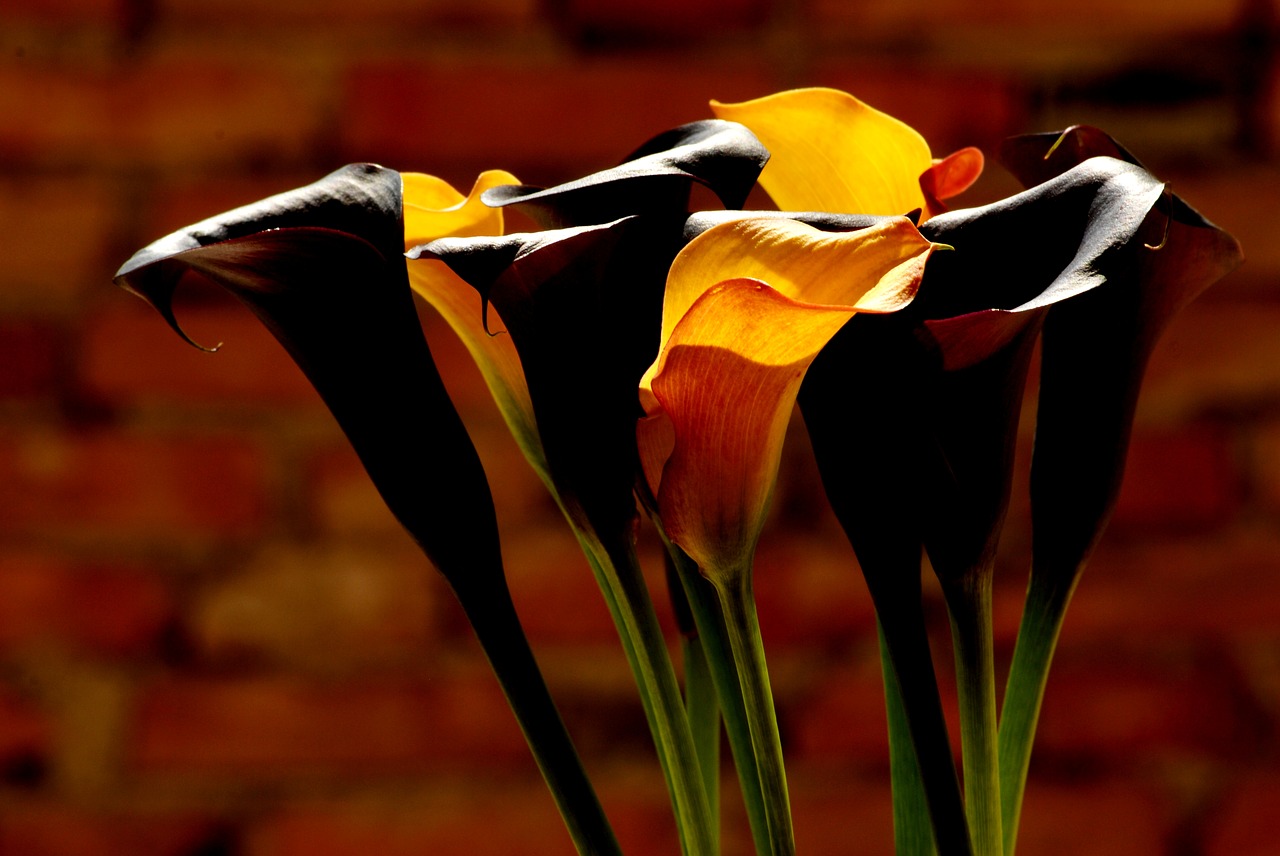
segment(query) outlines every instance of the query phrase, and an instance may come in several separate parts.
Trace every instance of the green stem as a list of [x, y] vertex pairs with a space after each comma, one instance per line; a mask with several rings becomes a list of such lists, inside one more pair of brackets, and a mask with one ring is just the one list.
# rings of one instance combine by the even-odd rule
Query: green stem
[[634, 675], [672, 803], [683, 852], [687, 856], [714, 856], [717, 852], [713, 819], [692, 735], [672, 663], [632, 545], [607, 545], [589, 538], [579, 531], [578, 535], [603, 591], [623, 643], [623, 647]]
[[742, 694], [759, 776], [772, 852], [777, 856], [794, 856], [795, 848], [781, 743], [752, 589], [749, 568], [737, 572], [717, 573], [712, 580], [720, 600], [731, 648], [741, 681]]
[[1019, 827], [1021, 809], [1040, 710], [1055, 649], [1078, 574], [1071, 574], [1065, 584], [1059, 575], [1039, 574], [1032, 572], [1027, 598], [1010, 668], [999, 728], [1000, 779], [1004, 856], [1013, 856]]
[[721, 723], [720, 707], [706, 654], [698, 637], [685, 637], [682, 642], [686, 710], [714, 825], [712, 831], [717, 847], [719, 843], [719, 783]]
[[748, 723], [739, 674], [728, 639], [728, 633], [715, 590], [684, 552], [668, 541], [667, 546], [686, 596], [719, 700], [725, 729], [738, 776], [739, 784], [756, 852], [761, 856], [773, 856], [758, 765]]
[[937, 850], [941, 856], [973, 856], [974, 850], [936, 678], [919, 588], [919, 567], [917, 558], [913, 576], [868, 573], [867, 579], [875, 603], [886, 650], [902, 700], [906, 722], [919, 768]]
[[963, 575], [958, 584], [944, 588], [952, 623], [960, 714], [966, 810], [973, 836], [976, 856], [1000, 856], [1002, 848], [999, 767], [992, 619], [991, 573], [983, 570]]
[[916, 750], [912, 740], [906, 707], [901, 688], [894, 670], [883, 628], [877, 620], [880, 657], [885, 690], [890, 756], [891, 785], [895, 843], [895, 856], [935, 856], [933, 825], [926, 820], [930, 815], [924, 780]]
[[458, 598], [494, 671], [563, 818], [577, 852], [583, 856], [621, 856], [621, 850], [568, 733], [549, 693], [520, 624], [506, 586], [475, 591], [457, 589]]

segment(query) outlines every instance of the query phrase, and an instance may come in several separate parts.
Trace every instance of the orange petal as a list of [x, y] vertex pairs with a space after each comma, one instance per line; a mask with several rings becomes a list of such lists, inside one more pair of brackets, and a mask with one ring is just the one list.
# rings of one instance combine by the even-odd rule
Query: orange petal
[[673, 261], [664, 298], [661, 342], [664, 346], [673, 330], [696, 300], [715, 283], [732, 277], [761, 279], [783, 294], [801, 302], [850, 305], [862, 312], [891, 312], [911, 302], [932, 246], [907, 218], [893, 218], [866, 229], [850, 232], [825, 232], [789, 219], [744, 218], [714, 226], [690, 242]]
[[946, 210], [941, 201], [958, 195], [968, 189], [980, 176], [984, 167], [984, 157], [978, 148], [968, 147], [957, 151], [941, 159], [935, 159], [933, 165], [920, 176], [919, 180], [921, 188], [928, 202], [927, 215], [932, 216]]
[[672, 266], [667, 285], [660, 356], [641, 381], [640, 399], [647, 415], [636, 427], [642, 463], [667, 534], [710, 574], [744, 572], [749, 566], [776, 476], [785, 430], [805, 370], [831, 337], [858, 311], [885, 312], [905, 306], [913, 297], [932, 247], [906, 218], [893, 218], [858, 232], [824, 233], [792, 220], [751, 218], [718, 224], [688, 244]]
[[654, 445], [662, 443], [659, 432], [670, 432], [672, 452], [665, 462], [657, 492], [658, 508], [668, 535], [708, 573], [731, 573], [747, 567], [762, 525], [781, 456], [782, 442], [799, 386], [809, 364], [834, 333], [856, 313], [852, 307], [802, 304], [753, 279], [734, 279], [716, 285], [701, 296], [674, 331], [651, 384], [652, 400], [662, 409], [642, 422], [639, 437], [647, 473], [655, 470]]

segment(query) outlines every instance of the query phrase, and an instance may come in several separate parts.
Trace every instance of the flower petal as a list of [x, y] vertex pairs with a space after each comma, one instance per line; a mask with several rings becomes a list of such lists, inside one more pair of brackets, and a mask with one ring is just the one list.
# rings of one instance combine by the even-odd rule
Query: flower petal
[[653, 138], [630, 155], [622, 164], [549, 189], [517, 185], [493, 188], [483, 196], [487, 205], [498, 206], [517, 204], [545, 228], [603, 224], [631, 215], [646, 214], [668, 215], [685, 212], [691, 184], [698, 183], [711, 188], [727, 208], [741, 208], [770, 154], [750, 132], [740, 124], [715, 120], [705, 120], [684, 125]]
[[798, 389], [808, 364], [834, 333], [856, 313], [854, 308], [802, 304], [755, 280], [736, 279], [716, 284], [697, 300], [673, 333], [652, 380], [651, 391], [663, 417], [671, 423], [672, 452], [665, 464], [655, 498], [668, 536], [685, 550], [706, 573], [738, 571], [745, 567], [758, 539], [780, 460], [782, 441]]
[[663, 277], [674, 251], [669, 225], [660, 219], [628, 218], [610, 224], [493, 238], [447, 238], [413, 250], [410, 258], [440, 258], [496, 309], [521, 360], [537, 427], [554, 489], [576, 522], [612, 539], [629, 530], [636, 513], [633, 490], [639, 469], [635, 439], [635, 419], [641, 414], [634, 394], [641, 375], [656, 351]]
[[911, 127], [843, 92], [834, 89], [814, 88], [787, 91], [737, 104], [710, 103], [716, 116], [739, 122], [751, 129], [773, 156], [760, 177], [760, 183], [781, 210], [843, 212], [890, 215], [901, 215], [928, 205], [918, 179], [933, 166], [927, 142]]
[[518, 180], [508, 172], [500, 170], [489, 170], [481, 173], [469, 194], [465, 197], [443, 180], [434, 176], [418, 173], [403, 173], [404, 245], [406, 250], [439, 237], [450, 236], [498, 235], [503, 233], [503, 213], [482, 203], [481, 195], [491, 188], [514, 183]]
[[[1243, 260], [1239, 243], [1174, 195], [1166, 193], [1149, 212], [1143, 225], [1144, 244], [1135, 248], [1124, 280], [1050, 312], [1045, 328], [1036, 444], [1032, 466], [1032, 503], [1035, 564], [1046, 572], [1072, 578], [1085, 562], [1104, 529], [1119, 492], [1132, 422], [1146, 363], [1160, 334], [1178, 311]], [[1058, 134], [1035, 135], [1009, 140], [1001, 156], [1025, 183], [1052, 181], [1058, 173], [1086, 168], [1108, 154], [1137, 166], [1136, 158], [1101, 130], [1079, 125]]]
[[783, 295], [804, 303], [844, 303], [864, 312], [893, 312], [911, 302], [932, 246], [907, 218], [887, 218], [857, 232], [831, 233], [782, 217], [734, 216], [695, 237], [673, 260], [664, 297], [661, 344], [665, 349], [674, 329], [701, 295], [718, 282], [729, 278], [751, 278], [764, 281]]
[[739, 572], [748, 567], [776, 476], [782, 439], [799, 384], [810, 362], [834, 334], [858, 311], [893, 312], [910, 302], [932, 247], [906, 218], [888, 219], [857, 233], [823, 233], [803, 224], [774, 217], [724, 221], [691, 241], [672, 264], [664, 310], [663, 350], [642, 381], [641, 400], [647, 415], [636, 428], [646, 474], [667, 534], [709, 574]]
[[249, 308], [280, 341], [319, 392], [351, 442], [388, 506], [455, 587], [502, 580], [496, 524], [487, 482], [473, 446], [441, 382], [424, 339], [408, 285], [403, 256], [401, 179], [397, 172], [370, 165], [349, 166], [313, 184], [212, 218], [165, 237], [138, 252], [117, 272], [116, 283], [151, 302], [176, 329], [171, 297], [184, 273], [193, 269], [223, 286]]
[[[1049, 182], [992, 205], [945, 213], [921, 225], [928, 239], [953, 246], [955, 251], [932, 254], [915, 302], [898, 316], [854, 318], [814, 364], [799, 398], [831, 504], [860, 556], [903, 555], [927, 541], [936, 571], [954, 578], [981, 564], [994, 550], [1009, 491], [1014, 433], [1030, 346], [1048, 313], [1108, 287], [1121, 288], [1133, 272], [1130, 261], [1141, 246], [1144, 217], [1161, 194], [1161, 184], [1140, 168], [1111, 159], [1095, 159]], [[863, 451], [887, 439], [913, 455], [863, 455]], [[852, 388], [859, 390], [857, 411], [848, 400]], [[922, 509], [919, 497], [938, 497]], [[864, 570], [880, 564], [866, 559]]]
[[[497, 310], [487, 306], [477, 292], [444, 263], [426, 257], [408, 262], [410, 286], [440, 314], [462, 341], [478, 367], [500, 411], [524, 455], [545, 482], [550, 478], [523, 369], [511, 336], [507, 334]], [[421, 174], [405, 174], [405, 244], [412, 254], [415, 246], [446, 237], [497, 236], [503, 233], [503, 211], [482, 204], [480, 196], [491, 187], [513, 183], [515, 177], [503, 171], [483, 172], [466, 198], [441, 179]]]
[[923, 193], [928, 201], [928, 213], [932, 216], [946, 210], [941, 201], [959, 195], [969, 188], [980, 176], [986, 162], [980, 149], [968, 147], [957, 151], [941, 159], [935, 159], [932, 165], [920, 176], [919, 181]]

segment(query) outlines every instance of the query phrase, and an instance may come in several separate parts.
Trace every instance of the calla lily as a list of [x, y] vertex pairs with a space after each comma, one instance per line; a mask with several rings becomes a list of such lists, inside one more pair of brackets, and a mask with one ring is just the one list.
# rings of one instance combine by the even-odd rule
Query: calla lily
[[718, 117], [739, 122], [751, 129], [772, 154], [759, 182], [781, 210], [900, 215], [919, 209], [926, 219], [946, 209], [941, 202], [964, 191], [978, 178], [985, 159], [977, 148], [965, 148], [937, 161], [932, 158], [927, 142], [911, 127], [843, 92], [822, 87], [785, 91], [743, 103], [729, 104], [711, 101], [712, 110]]
[[[990, 673], [990, 583], [994, 554], [1009, 495], [1016, 424], [1031, 348], [1048, 312], [1126, 275], [1127, 261], [1141, 244], [1139, 226], [1161, 193], [1161, 185], [1140, 169], [1112, 160], [1098, 160], [1022, 194], [992, 205], [942, 214], [922, 226], [923, 234], [956, 249], [932, 260], [916, 304], [894, 323], [853, 325], [815, 367], [800, 399], [830, 499], [857, 550], [874, 597], [896, 618], [881, 617], [890, 638], [917, 621], [919, 546], [926, 545], [956, 623], [957, 663], [961, 676], [967, 803], [977, 845], [984, 853], [1000, 846], [999, 792], [995, 788], [995, 687], [981, 676]], [[854, 459], [847, 450], [870, 438], [866, 420], [843, 405], [840, 391], [855, 366], [863, 365], [877, 344], [891, 369], [858, 399], [888, 422], [875, 425], [918, 451], [905, 462]], [[924, 660], [917, 633], [897, 656]], [[914, 685], [906, 663], [894, 669], [905, 690]], [[913, 616], [910, 622], [895, 617], [898, 610]]]
[[494, 188], [483, 195], [487, 205], [502, 206], [517, 204], [545, 228], [597, 225], [632, 215], [654, 215], [665, 218], [685, 211], [692, 185], [699, 184], [711, 189], [728, 209], [741, 208], [771, 154], [744, 126], [730, 121], [704, 120], [678, 127], [653, 138], [634, 151], [619, 165], [552, 188], [521, 185]]
[[[1118, 494], [1143, 371], [1160, 333], [1178, 310], [1241, 262], [1239, 243], [1167, 191], [1143, 223], [1145, 242], [1129, 255], [1122, 279], [1049, 311], [1043, 337], [1041, 378], [1031, 484], [1033, 556], [1027, 601], [1011, 667], [1000, 727], [1000, 744], [1005, 856], [1012, 856], [1034, 735], [1052, 656], [1069, 601], [1085, 564], [1102, 533]], [[1100, 130], [1078, 125], [1059, 134], [1013, 138], [1002, 150], [1002, 159], [1026, 185], [1046, 182], [1099, 162], [1101, 155], [1137, 165], [1135, 157]]]
[[831, 337], [858, 312], [893, 312], [910, 303], [932, 248], [907, 218], [891, 218], [861, 232], [835, 235], [777, 217], [726, 221], [693, 239], [672, 263], [664, 302], [661, 352], [640, 386], [646, 417], [637, 424], [637, 438], [647, 480], [665, 534], [693, 559], [718, 592], [739, 677], [764, 800], [771, 853], [794, 853], [780, 743], [751, 589], [751, 561], [776, 477], [786, 424], [807, 366]]
[[[662, 255], [650, 252], [656, 242], [646, 219], [633, 217], [608, 224], [488, 238], [443, 238], [409, 251], [410, 265], [447, 265], [477, 291], [474, 312], [491, 305], [520, 357], [550, 484], [589, 558], [632, 665], [669, 784], [686, 853], [703, 854], [713, 851], [708, 803], [677, 684], [634, 553], [633, 536], [636, 514], [633, 490], [639, 466], [633, 432], [638, 409], [633, 393], [644, 366], [637, 364], [659, 324]], [[668, 226], [660, 221], [653, 225], [666, 233]]]
[[[660, 356], [641, 381], [641, 400], [646, 412], [638, 433], [646, 473], [668, 535], [709, 574], [738, 572], [749, 563], [764, 517], [780, 457], [782, 437], [804, 370], [826, 343], [856, 312], [893, 312], [909, 304], [931, 248], [908, 219], [898, 217], [861, 232], [838, 235], [782, 219], [741, 219], [716, 226], [691, 242], [672, 263], [664, 305]], [[750, 407], [733, 404], [750, 393]]]
[[[697, 183], [709, 187], [726, 205], [741, 205], [769, 155], [748, 131], [735, 123], [714, 120], [690, 124], [653, 138], [617, 167], [550, 189], [516, 185], [484, 188], [481, 181], [465, 203], [457, 195], [448, 202], [466, 208], [478, 197], [493, 206], [515, 205], [551, 231], [533, 234], [449, 239], [427, 243], [409, 252], [415, 287], [434, 303], [449, 303], [459, 311], [441, 309], [471, 348], [520, 443], [560, 503], [588, 553], [635, 670], [673, 792], [686, 848], [699, 853], [712, 848], [710, 840], [697, 840], [708, 828], [705, 794], [694, 795], [680, 756], [693, 757], [676, 746], [688, 739], [674, 678], [635, 560], [631, 537], [636, 518], [634, 487], [639, 468], [633, 427], [639, 411], [634, 395], [637, 382], [656, 351], [662, 288], [668, 264], [679, 248], [691, 188]], [[452, 286], [447, 299], [435, 280], [453, 271], [474, 289], [469, 301]]]
[[[349, 166], [311, 185], [212, 218], [165, 237], [136, 253], [118, 272], [116, 282], [151, 303], [180, 334], [171, 299], [182, 275], [191, 269], [224, 286], [262, 320], [312, 382], [348, 436], [388, 506], [455, 586], [470, 586], [475, 576], [486, 575], [485, 586], [502, 578], [496, 525], [487, 483], [472, 444], [441, 383], [417, 321], [403, 261], [401, 179], [397, 172], [372, 165]], [[423, 490], [434, 483], [447, 489]]]
[[[190, 269], [223, 286], [249, 308], [277, 338], [314, 385], [348, 437], [385, 502], [449, 582], [477, 632], [581, 853], [618, 853], [618, 846], [532, 657], [506, 588], [492, 499], [479, 458], [441, 382], [417, 318], [403, 255], [405, 221], [400, 173], [372, 165], [352, 165], [315, 183], [215, 217], [163, 238], [134, 255], [117, 273], [116, 283], [149, 301], [180, 333], [171, 300], [181, 277]], [[439, 229], [466, 229], [447, 213], [439, 215]], [[419, 212], [409, 212], [414, 228], [428, 228]]]

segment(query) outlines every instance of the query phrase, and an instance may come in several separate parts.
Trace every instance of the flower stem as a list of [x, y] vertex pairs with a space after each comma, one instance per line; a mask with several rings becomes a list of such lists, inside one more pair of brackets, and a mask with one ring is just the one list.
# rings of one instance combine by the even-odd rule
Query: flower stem
[[745, 711], [757, 765], [772, 852], [777, 856], [794, 856], [795, 845], [780, 737], [751, 584], [750, 574], [748, 570], [712, 576], [720, 600], [731, 648], [740, 678]]
[[976, 856], [1000, 856], [1002, 849], [1000, 787], [992, 621], [991, 573], [980, 570], [962, 575], [957, 584], [944, 587], [950, 615], [954, 645], [960, 713], [964, 786], [967, 814], [973, 837]]
[[683, 852], [687, 856], [714, 856], [718, 851], [713, 820], [693, 738], [674, 670], [632, 544], [609, 546], [578, 531], [578, 535], [599, 582], [623, 643], [623, 648], [635, 678], [672, 803]]
[[932, 856], [936, 853], [932, 824], [926, 821], [930, 816], [924, 778], [916, 749], [912, 740], [906, 707], [889, 652], [883, 628], [877, 620], [877, 626], [883, 681], [885, 686], [886, 708], [888, 730], [895, 846], [895, 856]]
[[1003, 856], [1013, 856], [1019, 825], [1021, 809], [1037, 725], [1052, 659], [1078, 574], [1070, 574], [1065, 582], [1060, 575], [1038, 574], [1033, 569], [1025, 606], [1010, 668], [999, 728], [1000, 778], [1003, 832]]
[[[866, 575], [879, 618], [878, 625], [883, 636], [883, 651], [902, 701], [902, 708], [933, 831], [933, 842], [941, 856], [973, 856], [974, 850], [937, 683], [920, 595], [918, 547], [912, 576], [874, 573]], [[894, 778], [896, 789], [900, 779]]]
[[701, 574], [692, 560], [677, 547], [667, 541], [667, 548], [686, 595], [719, 699], [724, 724], [738, 776], [740, 788], [757, 856], [773, 856], [758, 766], [743, 698], [740, 678], [728, 638], [728, 633], [715, 589]]
[[562, 816], [578, 853], [584, 856], [621, 856], [621, 850], [568, 733], [549, 693], [520, 624], [507, 588], [503, 585], [482, 590], [456, 589], [459, 600], [496, 675]]
[[682, 656], [684, 667], [685, 706], [714, 825], [711, 830], [717, 846], [719, 842], [719, 783], [721, 723], [720, 708], [708, 660], [699, 637], [685, 637], [682, 641]]

